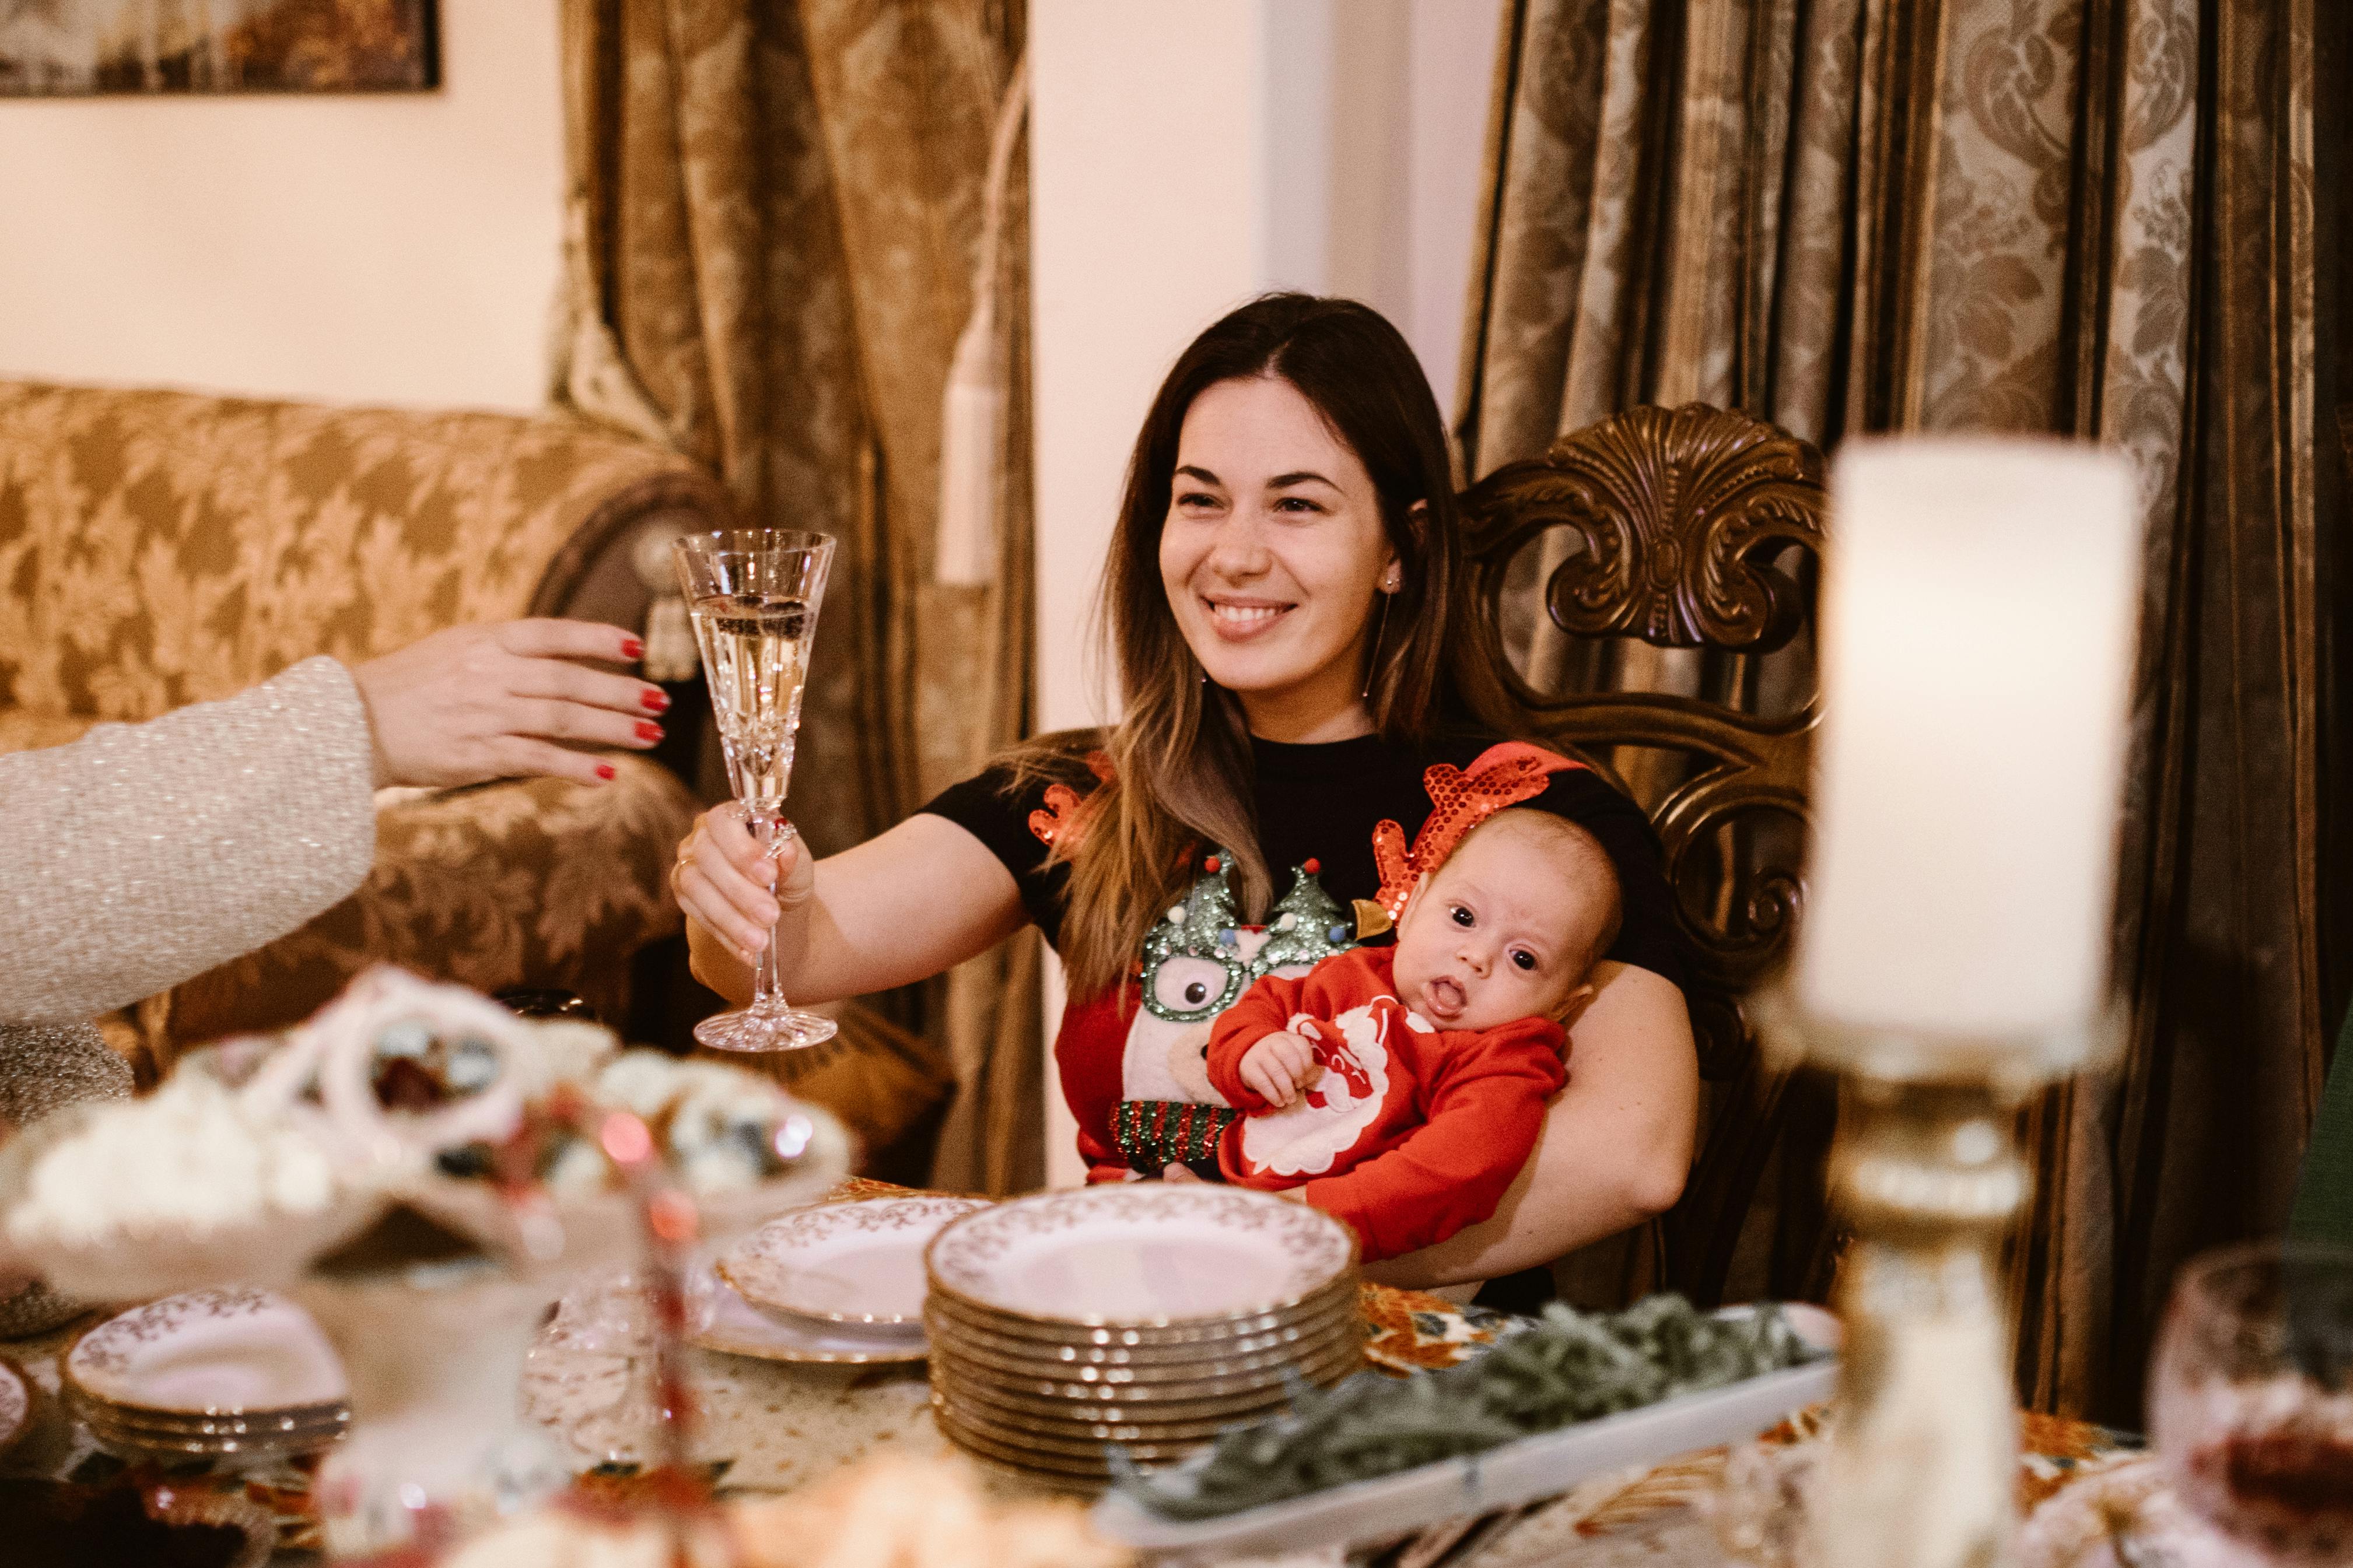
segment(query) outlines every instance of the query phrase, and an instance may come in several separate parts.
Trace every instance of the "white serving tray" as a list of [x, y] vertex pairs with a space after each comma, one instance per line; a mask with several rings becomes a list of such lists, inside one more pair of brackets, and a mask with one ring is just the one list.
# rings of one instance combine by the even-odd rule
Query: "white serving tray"
[[[1649, 1465], [1694, 1450], [1752, 1438], [1792, 1413], [1830, 1397], [1838, 1363], [1831, 1358], [1517, 1440], [1474, 1457], [1452, 1458], [1225, 1516], [1199, 1521], [1174, 1521], [1151, 1512], [1120, 1490], [1107, 1493], [1092, 1510], [1093, 1529], [1110, 1540], [1153, 1552], [1242, 1553], [1294, 1551], [1401, 1534], [1443, 1520], [1481, 1514], [1560, 1494], [1584, 1479], [1616, 1469]], [[1793, 1328], [1812, 1343], [1833, 1350], [1840, 1340], [1838, 1320], [1818, 1308], [1794, 1303], [1784, 1308]]]

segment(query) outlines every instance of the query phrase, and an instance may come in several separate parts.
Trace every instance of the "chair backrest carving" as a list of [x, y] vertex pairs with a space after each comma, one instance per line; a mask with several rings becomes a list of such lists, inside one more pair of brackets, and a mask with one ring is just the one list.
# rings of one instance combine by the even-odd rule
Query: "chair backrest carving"
[[[1808, 631], [1825, 524], [1824, 460], [1810, 444], [1738, 413], [1692, 404], [1672, 410], [1641, 406], [1560, 438], [1544, 457], [1499, 468], [1462, 498], [1479, 615], [1475, 632], [1536, 735], [1625, 784], [1615, 760], [1631, 747], [1676, 758], [1646, 799], [1694, 963], [1689, 997], [1704, 1076], [1732, 1088], [1718, 1096], [1719, 1125], [1736, 1102], [1752, 1126], [1712, 1128], [1685, 1202], [1736, 1211], [1706, 1223], [1734, 1232], [1788, 1111], [1779, 1080], [1763, 1068], [1743, 997], [1785, 961], [1803, 896], [1798, 869], [1818, 702], [1811, 691], [1776, 715], [1759, 712], [1759, 663]], [[1513, 662], [1504, 630], [1531, 594], [1558, 632], [1574, 638], [1635, 639], [1659, 648], [1696, 650], [1702, 669], [1694, 692], [1538, 690]], [[1670, 1264], [1678, 1284], [1705, 1296], [1721, 1291], [1735, 1237], [1717, 1234]], [[1532, 583], [1525, 563], [1532, 547], [1545, 564]]]

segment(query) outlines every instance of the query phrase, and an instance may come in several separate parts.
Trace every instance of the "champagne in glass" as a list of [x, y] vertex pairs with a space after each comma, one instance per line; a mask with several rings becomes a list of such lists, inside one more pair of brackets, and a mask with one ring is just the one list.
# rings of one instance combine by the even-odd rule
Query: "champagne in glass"
[[746, 593], [714, 595], [691, 604], [691, 611], [733, 790], [738, 799], [753, 808], [781, 810], [790, 774], [816, 612], [804, 601]]
[[[782, 812], [792, 766], [809, 655], [835, 541], [819, 533], [754, 528], [686, 536], [674, 545], [679, 574], [695, 629], [733, 790], [764, 846], [776, 857], [796, 834]], [[747, 1009], [707, 1018], [694, 1029], [697, 1041], [714, 1049], [750, 1052], [792, 1049], [821, 1043], [837, 1033], [832, 1019], [787, 1006], [780, 992], [776, 940], [772, 935], [756, 965], [754, 999]]]

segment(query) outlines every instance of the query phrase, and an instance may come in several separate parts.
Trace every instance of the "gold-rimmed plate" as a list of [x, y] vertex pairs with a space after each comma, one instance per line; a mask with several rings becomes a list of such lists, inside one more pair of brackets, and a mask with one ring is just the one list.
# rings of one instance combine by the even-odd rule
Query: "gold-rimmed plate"
[[990, 1205], [987, 1200], [937, 1196], [913, 1196], [826, 1204], [791, 1212], [769, 1221], [729, 1248], [717, 1265], [717, 1273], [750, 1304], [765, 1310], [846, 1327], [920, 1329], [926, 1290], [923, 1252], [933, 1237], [950, 1221]]
[[[1000, 1378], [958, 1363], [946, 1370], [961, 1389], [1008, 1411], [1044, 1419], [1119, 1423], [1152, 1421], [1184, 1422], [1270, 1414], [1287, 1407], [1295, 1390], [1290, 1382], [1261, 1390], [1188, 1397], [1189, 1391], [1175, 1390], [1177, 1397], [1129, 1398], [1119, 1390], [1066, 1384], [1052, 1385], [1057, 1392], [1042, 1393], [1039, 1384]], [[1325, 1362], [1301, 1368], [1300, 1377], [1308, 1384], [1328, 1387], [1362, 1366], [1359, 1357], [1336, 1355]]]
[[705, 1349], [768, 1361], [818, 1364], [871, 1364], [909, 1363], [922, 1360], [930, 1352], [925, 1336], [895, 1329], [860, 1333], [844, 1325], [818, 1322], [765, 1312], [748, 1302], [722, 1279], [711, 1278], [697, 1310], [695, 1324], [686, 1336], [690, 1342]]
[[1198, 1443], [1208, 1441], [1235, 1425], [1267, 1419], [1283, 1413], [1288, 1401], [1279, 1401], [1271, 1406], [1250, 1405], [1177, 1418], [1165, 1417], [1123, 1406], [1118, 1418], [1107, 1418], [1075, 1403], [1051, 1413], [1003, 1404], [993, 1391], [966, 1380], [951, 1378], [940, 1383], [951, 1403], [979, 1419], [1015, 1430], [1065, 1439], [1126, 1444]]
[[938, 1301], [931, 1308], [937, 1332], [1011, 1361], [1028, 1361], [1039, 1366], [1207, 1366], [1327, 1340], [1345, 1327], [1364, 1331], [1353, 1300], [1343, 1300], [1334, 1309], [1265, 1331], [1222, 1340], [1194, 1340], [1185, 1344], [1062, 1344], [1052, 1340], [1029, 1340], [996, 1331]]
[[1328, 1289], [1355, 1266], [1356, 1247], [1349, 1227], [1310, 1206], [1245, 1188], [1203, 1184], [1128, 1183], [1051, 1192], [994, 1205], [949, 1223], [925, 1251], [931, 1289], [976, 1308], [1034, 1322], [1164, 1328], [1215, 1322], [1286, 1311]]
[[[935, 1398], [933, 1405], [934, 1420], [940, 1432], [956, 1446], [973, 1456], [1027, 1475], [1043, 1476], [1075, 1490], [1098, 1491], [1111, 1480], [1107, 1459], [1075, 1458], [1041, 1453], [1002, 1443], [974, 1431]], [[1176, 1460], [1138, 1461], [1145, 1468], [1159, 1468]]]
[[1361, 1347], [1343, 1342], [1317, 1356], [1257, 1377], [1216, 1383], [1137, 1384], [1030, 1378], [998, 1372], [949, 1356], [935, 1357], [935, 1371], [944, 1366], [955, 1376], [980, 1383], [1007, 1394], [1050, 1405], [1102, 1407], [1116, 1405], [1173, 1413], [1205, 1414], [1214, 1408], [1277, 1400], [1288, 1394], [1297, 1379], [1321, 1385], [1335, 1382], [1362, 1366]]
[[348, 1409], [339, 1406], [309, 1416], [203, 1417], [177, 1416], [113, 1405], [76, 1392], [69, 1394], [69, 1405], [87, 1424], [103, 1424], [124, 1432], [189, 1440], [269, 1440], [337, 1434], [350, 1426]]
[[1089, 1436], [1083, 1433], [1058, 1431], [1001, 1421], [985, 1408], [958, 1400], [952, 1391], [944, 1395], [944, 1409], [964, 1428], [1012, 1451], [1081, 1462], [1104, 1460], [1106, 1447], [1119, 1447], [1138, 1462], [1177, 1463], [1189, 1457], [1209, 1442], [1211, 1435], [1183, 1440], [1143, 1440], [1118, 1442]]
[[1110, 1387], [1192, 1386], [1208, 1394], [1261, 1385], [1279, 1385], [1288, 1369], [1314, 1363], [1345, 1348], [1353, 1354], [1362, 1347], [1362, 1327], [1352, 1318], [1341, 1320], [1313, 1337], [1257, 1352], [1219, 1359], [1169, 1363], [1063, 1361], [1004, 1354], [967, 1337], [949, 1321], [934, 1320], [931, 1340], [936, 1355], [1017, 1380]]
[[1180, 1359], [1192, 1354], [1210, 1356], [1264, 1348], [1242, 1342], [1281, 1342], [1284, 1336], [1296, 1337], [1300, 1330], [1357, 1315], [1359, 1293], [1353, 1269], [1299, 1303], [1278, 1310], [1165, 1328], [1127, 1325], [1045, 1324], [973, 1304], [948, 1292], [934, 1292], [925, 1310], [1005, 1342], [1008, 1353], [1056, 1355], [1092, 1354], [1098, 1360], [1117, 1360], [1116, 1352], [1132, 1352], [1140, 1357]]
[[81, 1425], [102, 1447], [125, 1455], [152, 1455], [179, 1458], [293, 1455], [321, 1450], [340, 1442], [348, 1429], [343, 1426], [232, 1436], [143, 1429], [115, 1423], [77, 1401], [73, 1407]]
[[269, 1291], [224, 1287], [166, 1297], [117, 1314], [79, 1335], [58, 1361], [61, 1384], [72, 1393], [101, 1406], [170, 1417], [282, 1417], [302, 1422], [343, 1408], [348, 1390], [342, 1366], [318, 1327], [294, 1304]]

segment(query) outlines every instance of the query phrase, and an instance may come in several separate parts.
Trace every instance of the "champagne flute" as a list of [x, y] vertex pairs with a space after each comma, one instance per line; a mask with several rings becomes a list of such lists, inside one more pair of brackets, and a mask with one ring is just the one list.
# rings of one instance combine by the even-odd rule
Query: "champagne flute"
[[[775, 529], [744, 529], [689, 535], [675, 542], [674, 557], [697, 637], [732, 787], [758, 838], [773, 859], [797, 835], [782, 812], [793, 761], [808, 659], [835, 542], [821, 533]], [[788, 1006], [781, 994], [777, 948], [774, 934], [756, 962], [754, 995], [748, 1008], [705, 1018], [693, 1031], [698, 1043], [713, 1049], [739, 1052], [770, 1052], [807, 1047], [832, 1038], [838, 1030], [833, 1019]]]

